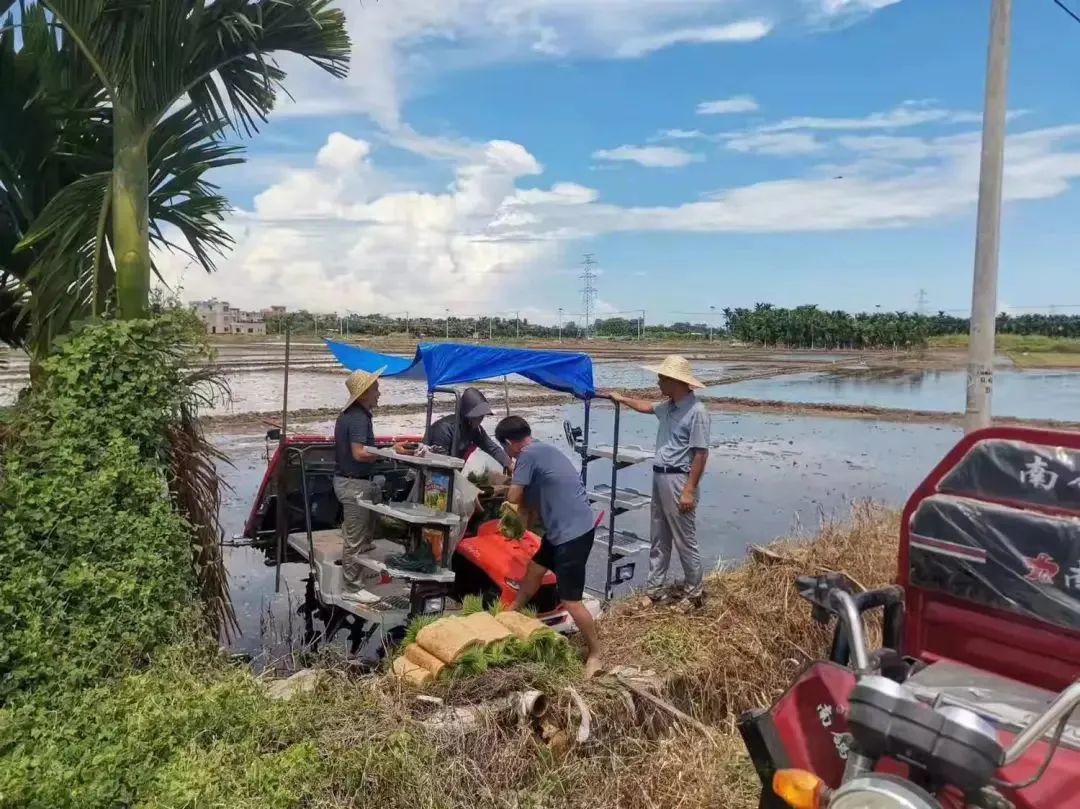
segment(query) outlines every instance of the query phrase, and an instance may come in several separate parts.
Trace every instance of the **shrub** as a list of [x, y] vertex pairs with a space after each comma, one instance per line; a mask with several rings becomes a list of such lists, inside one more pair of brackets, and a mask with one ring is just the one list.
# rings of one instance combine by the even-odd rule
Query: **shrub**
[[15, 413], [0, 472], [0, 567], [5, 572], [0, 587], [0, 704], [40, 691], [45, 699], [59, 690], [85, 687], [143, 661], [154, 648], [188, 630], [197, 612], [192, 557], [199, 534], [166, 497], [175, 484], [176, 465], [169, 437], [177, 423], [187, 423], [202, 394], [186, 376], [199, 351], [188, 315], [176, 313], [151, 320], [96, 323], [79, 330], [44, 363], [41, 376]]

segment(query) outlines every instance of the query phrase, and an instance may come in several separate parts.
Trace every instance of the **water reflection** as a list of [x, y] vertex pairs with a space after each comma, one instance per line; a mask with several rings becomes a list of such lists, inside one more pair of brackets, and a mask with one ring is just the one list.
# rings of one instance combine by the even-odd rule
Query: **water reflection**
[[[965, 406], [966, 373], [959, 370], [918, 370], [890, 368], [843, 373], [811, 372], [742, 382], [710, 388], [704, 394], [710, 396], [816, 404], [835, 404], [855, 406], [945, 412], [962, 412]], [[1076, 420], [1077, 403], [1080, 399], [1080, 374], [1073, 371], [1033, 371], [999, 370], [994, 375], [993, 407], [995, 415], [1034, 419]]]

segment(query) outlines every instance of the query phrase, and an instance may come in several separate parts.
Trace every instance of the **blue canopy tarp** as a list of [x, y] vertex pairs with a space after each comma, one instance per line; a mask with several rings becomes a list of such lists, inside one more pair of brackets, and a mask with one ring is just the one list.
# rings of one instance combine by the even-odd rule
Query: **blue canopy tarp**
[[375, 352], [348, 344], [326, 340], [327, 346], [341, 364], [350, 370], [362, 370], [373, 372], [385, 367], [384, 376], [426, 381], [428, 389], [486, 380], [512, 374], [518, 374], [547, 388], [571, 394], [582, 399], [595, 397], [591, 358], [583, 354], [552, 351], [501, 348], [446, 343], [420, 344], [414, 357], [410, 359]]

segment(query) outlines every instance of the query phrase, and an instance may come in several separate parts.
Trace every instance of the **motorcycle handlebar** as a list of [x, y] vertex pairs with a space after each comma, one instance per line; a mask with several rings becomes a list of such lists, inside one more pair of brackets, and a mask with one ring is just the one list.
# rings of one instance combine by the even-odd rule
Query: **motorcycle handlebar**
[[853, 597], [845, 591], [840, 589], [834, 589], [831, 594], [834, 609], [839, 619], [846, 629], [850, 642], [851, 651], [854, 661], [854, 667], [857, 674], [867, 673], [870, 669], [870, 653], [867, 645], [863, 623], [859, 609]]
[[1080, 679], [1064, 690], [1054, 699], [1043, 713], [1033, 719], [1015, 738], [1005, 754], [1004, 765], [1013, 764], [1026, 753], [1029, 748], [1044, 737], [1046, 733], [1060, 721], [1066, 721], [1069, 717], [1080, 705]]
[[[1077, 680], [1057, 695], [1044, 712], [1036, 717], [1022, 730], [1018, 733], [1004, 755], [1003, 766], [1011, 765], [1021, 758], [1035, 743], [1039, 741], [1060, 722], [1067, 721], [1071, 714], [1080, 707], [1080, 680]], [[870, 655], [860, 611], [854, 597], [843, 589], [833, 589], [830, 594], [833, 609], [848, 635], [856, 675], [867, 674], [870, 670]]]

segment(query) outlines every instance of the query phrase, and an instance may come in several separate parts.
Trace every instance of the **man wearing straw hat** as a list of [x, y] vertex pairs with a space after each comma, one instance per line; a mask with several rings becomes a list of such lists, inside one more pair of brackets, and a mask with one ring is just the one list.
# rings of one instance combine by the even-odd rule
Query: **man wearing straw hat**
[[705, 405], [694, 395], [694, 389], [705, 387], [693, 374], [688, 360], [671, 354], [658, 366], [644, 366], [646, 370], [657, 373], [659, 389], [665, 400], [657, 403], [629, 398], [619, 393], [610, 394], [614, 400], [640, 413], [655, 414], [659, 420], [653, 471], [650, 564], [648, 586], [649, 597], [655, 602], [664, 599], [664, 587], [673, 547], [680, 556], [684, 572], [682, 597], [689, 606], [700, 606], [703, 598], [702, 567], [696, 535], [696, 513], [700, 480], [705, 469], [710, 437], [710, 417]]
[[360, 601], [362, 567], [359, 563], [359, 556], [373, 549], [376, 520], [375, 512], [360, 507], [357, 500], [376, 501], [379, 495], [375, 482], [371, 480], [377, 458], [368, 449], [376, 445], [371, 413], [379, 399], [379, 378], [385, 367], [373, 373], [360, 370], [352, 372], [345, 383], [350, 397], [336, 420], [335, 431], [335, 473], [333, 481], [335, 494], [342, 504], [344, 517], [342, 527], [344, 542], [342, 561], [343, 583], [342, 598]]

